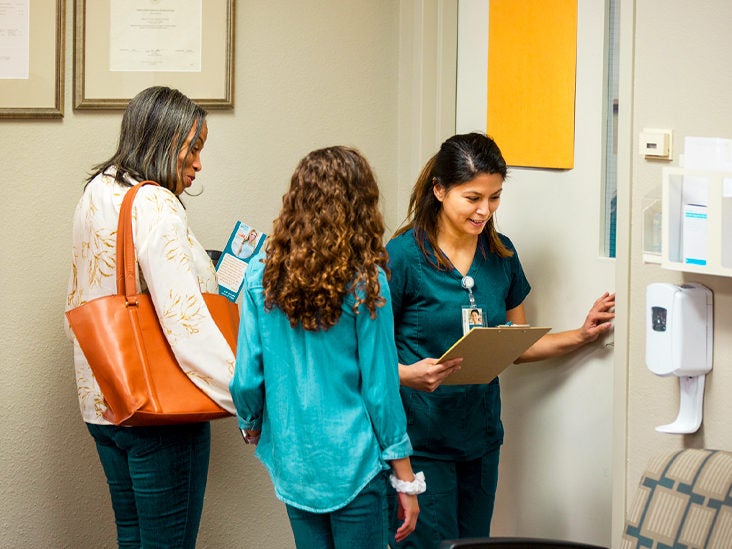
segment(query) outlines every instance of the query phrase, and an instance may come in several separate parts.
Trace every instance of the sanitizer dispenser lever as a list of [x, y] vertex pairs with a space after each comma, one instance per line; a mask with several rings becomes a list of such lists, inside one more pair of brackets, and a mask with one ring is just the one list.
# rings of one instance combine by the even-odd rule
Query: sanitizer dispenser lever
[[704, 382], [705, 376], [712, 368], [713, 330], [713, 301], [712, 292], [701, 284], [691, 283], [679, 286], [665, 283], [654, 283], [647, 286], [646, 305], [646, 365], [655, 374], [661, 376], [677, 375], [680, 383], [680, 402], [678, 416], [673, 423], [655, 428], [660, 432], [685, 434], [696, 432], [702, 423]]

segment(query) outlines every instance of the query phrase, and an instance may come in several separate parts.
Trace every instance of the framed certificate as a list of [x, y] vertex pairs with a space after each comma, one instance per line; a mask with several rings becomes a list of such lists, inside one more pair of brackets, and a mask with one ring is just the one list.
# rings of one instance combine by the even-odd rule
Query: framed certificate
[[74, 25], [74, 109], [123, 109], [138, 92], [150, 86], [163, 85], [178, 89], [206, 109], [227, 109], [233, 107], [234, 22], [234, 0], [75, 0]]
[[0, 118], [61, 118], [63, 114], [64, 88], [64, 58], [65, 0], [8, 0], [0, 3]]

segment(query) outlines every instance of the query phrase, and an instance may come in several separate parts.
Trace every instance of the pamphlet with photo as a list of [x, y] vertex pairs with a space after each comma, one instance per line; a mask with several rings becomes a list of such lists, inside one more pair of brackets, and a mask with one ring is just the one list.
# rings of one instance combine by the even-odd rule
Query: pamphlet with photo
[[238, 220], [216, 266], [219, 286], [219, 293], [236, 302], [242, 289], [244, 276], [250, 260], [262, 247], [266, 238], [265, 234]]

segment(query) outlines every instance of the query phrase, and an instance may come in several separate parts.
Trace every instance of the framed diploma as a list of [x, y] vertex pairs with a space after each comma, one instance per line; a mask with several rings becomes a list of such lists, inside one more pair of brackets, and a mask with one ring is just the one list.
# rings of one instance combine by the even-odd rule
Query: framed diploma
[[74, 0], [74, 109], [123, 109], [138, 92], [150, 86], [161, 85], [177, 88], [206, 109], [228, 109], [233, 107], [234, 21], [234, 0]]
[[5, 0], [0, 3], [0, 118], [59, 118], [63, 117], [64, 83], [65, 0]]

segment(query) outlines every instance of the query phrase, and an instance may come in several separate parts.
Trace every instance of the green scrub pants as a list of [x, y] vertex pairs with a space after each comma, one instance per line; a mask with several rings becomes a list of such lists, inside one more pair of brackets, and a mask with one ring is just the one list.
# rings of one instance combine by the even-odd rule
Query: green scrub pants
[[396, 518], [396, 496], [390, 497], [391, 508], [390, 515], [392, 522], [390, 547], [394, 549], [414, 548], [423, 549], [436, 549], [442, 540], [471, 537], [488, 537], [490, 533], [490, 524], [492, 516], [497, 485], [500, 447], [477, 459], [459, 462], [438, 460], [416, 456], [410, 458], [414, 472], [423, 471], [426, 479], [427, 491], [419, 496], [420, 513], [415, 531], [404, 542], [397, 544], [393, 539], [393, 533], [400, 522]]

